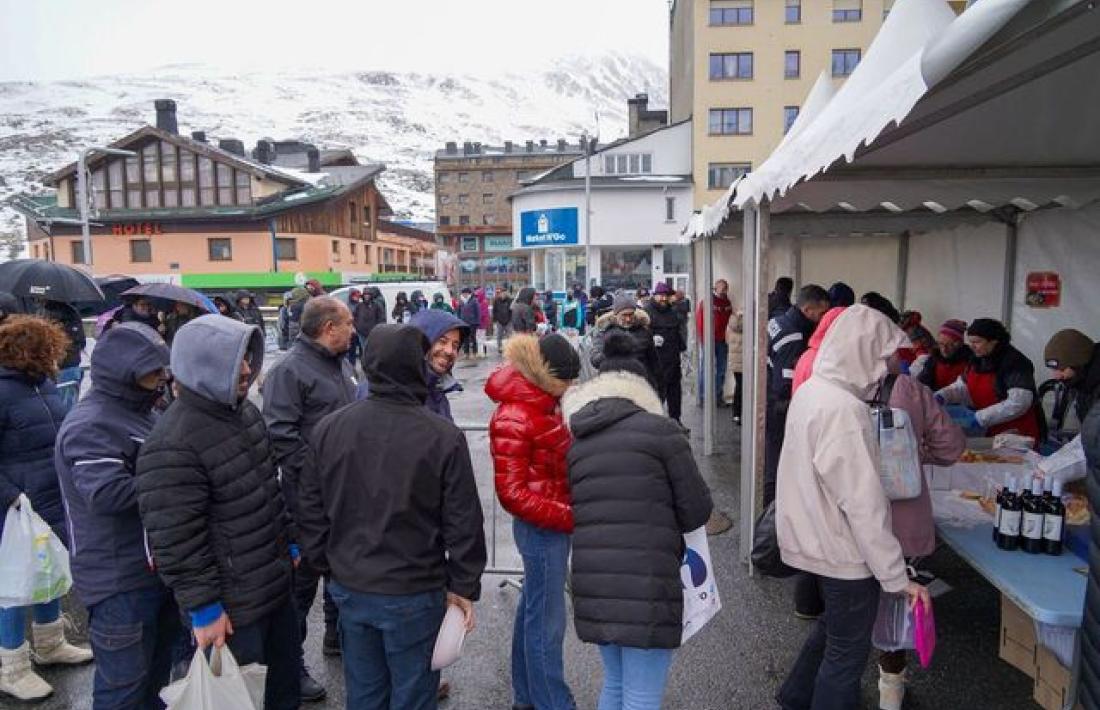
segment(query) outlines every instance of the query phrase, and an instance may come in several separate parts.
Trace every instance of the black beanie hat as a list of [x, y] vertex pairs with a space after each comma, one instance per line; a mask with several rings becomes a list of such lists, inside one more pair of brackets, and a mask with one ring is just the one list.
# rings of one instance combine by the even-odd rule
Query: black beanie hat
[[645, 367], [638, 358], [634, 337], [624, 332], [617, 332], [613, 330], [605, 338], [603, 342], [603, 352], [604, 358], [598, 369], [600, 373], [617, 372], [628, 372], [648, 380], [648, 373]]
[[967, 330], [967, 334], [973, 336], [996, 341], [1006, 344], [1010, 341], [1010, 334], [1002, 323], [994, 319], [986, 318], [980, 318], [973, 321], [969, 326]]
[[543, 336], [539, 341], [540, 354], [548, 365], [554, 377], [560, 380], [567, 381], [575, 380], [579, 377], [581, 365], [578, 354], [566, 338], [559, 334], [554, 333]]

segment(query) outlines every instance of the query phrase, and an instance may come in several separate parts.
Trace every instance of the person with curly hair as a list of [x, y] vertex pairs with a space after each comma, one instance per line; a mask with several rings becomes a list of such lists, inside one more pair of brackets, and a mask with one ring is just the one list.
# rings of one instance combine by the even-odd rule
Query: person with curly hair
[[[68, 546], [61, 495], [53, 460], [55, 439], [67, 410], [53, 382], [70, 342], [61, 327], [43, 318], [13, 314], [0, 323], [0, 513], [19, 506], [24, 494], [36, 513], [49, 524], [57, 536]], [[26, 607], [0, 608], [0, 693], [24, 701], [40, 700], [53, 693], [50, 685], [33, 671], [31, 662], [41, 665], [86, 663], [92, 659], [91, 651], [70, 645], [64, 637], [60, 600], [33, 605], [32, 643], [28, 644], [25, 637]]]

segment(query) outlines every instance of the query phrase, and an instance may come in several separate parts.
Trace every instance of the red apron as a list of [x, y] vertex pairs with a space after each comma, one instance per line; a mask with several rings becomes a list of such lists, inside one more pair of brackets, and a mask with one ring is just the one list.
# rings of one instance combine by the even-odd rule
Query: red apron
[[[971, 401], [974, 406], [975, 410], [981, 410], [994, 405], [1002, 401], [998, 396], [996, 390], [996, 372], [980, 373], [971, 368], [966, 373], [966, 383]], [[992, 436], [1002, 433], [1013, 431], [1021, 435], [1033, 437], [1037, 447], [1041, 440], [1039, 423], [1036, 416], [1034, 404], [1027, 412], [1015, 419], [988, 428], [987, 435]]]
[[937, 391], [957, 381], [960, 376], [963, 376], [967, 368], [967, 362], [964, 360], [954, 363], [952, 363], [937, 359], [935, 362], [933, 392]]

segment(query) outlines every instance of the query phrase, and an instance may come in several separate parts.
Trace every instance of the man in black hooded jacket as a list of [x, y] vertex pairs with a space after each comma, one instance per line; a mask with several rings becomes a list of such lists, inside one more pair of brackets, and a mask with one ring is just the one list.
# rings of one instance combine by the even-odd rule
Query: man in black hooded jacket
[[429, 668], [433, 645], [448, 603], [462, 609], [468, 630], [473, 628], [473, 603], [480, 595], [480, 578], [486, 563], [483, 517], [465, 437], [455, 425], [423, 407], [428, 394], [425, 357], [430, 345], [423, 333], [412, 326], [379, 325], [368, 340], [363, 363], [370, 387], [369, 397], [323, 418], [311, 434], [311, 450], [300, 480], [299, 523], [307, 558], [330, 577], [330, 592], [338, 607], [349, 708], [434, 708], [439, 676]]

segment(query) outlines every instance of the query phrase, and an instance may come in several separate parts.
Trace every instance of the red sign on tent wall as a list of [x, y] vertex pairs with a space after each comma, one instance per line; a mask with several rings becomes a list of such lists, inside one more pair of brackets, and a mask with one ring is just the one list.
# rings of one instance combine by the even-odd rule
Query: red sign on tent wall
[[1060, 306], [1061, 292], [1062, 288], [1060, 276], [1057, 272], [1032, 272], [1027, 275], [1026, 286], [1026, 305], [1036, 308], [1052, 308]]

